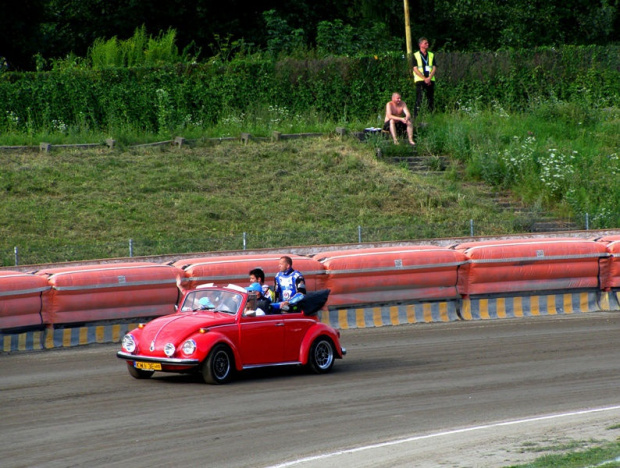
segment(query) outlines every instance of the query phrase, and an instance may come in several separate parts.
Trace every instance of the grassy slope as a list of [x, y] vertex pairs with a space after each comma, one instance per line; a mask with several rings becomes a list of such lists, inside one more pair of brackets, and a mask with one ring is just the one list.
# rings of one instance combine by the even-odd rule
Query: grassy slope
[[[298, 244], [293, 239], [277, 238], [278, 233], [356, 230], [358, 225], [365, 227], [408, 226], [420, 230], [441, 222], [440, 231], [426, 232], [427, 236], [461, 235], [450, 231], [444, 222], [449, 219], [465, 229], [471, 218], [482, 222], [501, 233], [507, 224], [506, 215], [496, 212], [492, 204], [448, 177], [425, 177], [410, 173], [404, 168], [378, 161], [370, 145], [336, 138], [313, 138], [276, 143], [230, 143], [179, 149], [145, 149], [113, 152], [103, 151], [53, 151], [48, 154], [4, 154], [0, 182], [0, 245], [5, 259], [14, 246], [40, 248], [48, 246], [86, 243], [125, 242], [130, 238], [167, 240], [201, 238], [222, 235], [239, 235], [243, 232], [262, 236], [259, 244], [270, 243], [268, 233], [274, 233], [280, 246]], [[390, 238], [413, 238], [415, 233], [398, 231]], [[182, 251], [172, 245], [168, 253]], [[330, 242], [317, 235], [317, 242]], [[269, 245], [252, 245], [256, 248]]]

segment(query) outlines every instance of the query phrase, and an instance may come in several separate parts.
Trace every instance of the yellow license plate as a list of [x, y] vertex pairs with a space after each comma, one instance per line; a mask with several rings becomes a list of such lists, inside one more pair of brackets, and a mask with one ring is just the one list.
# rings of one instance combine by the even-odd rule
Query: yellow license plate
[[161, 371], [163, 366], [159, 363], [141, 362], [137, 361], [136, 363], [135, 361], [135, 368], [146, 370]]

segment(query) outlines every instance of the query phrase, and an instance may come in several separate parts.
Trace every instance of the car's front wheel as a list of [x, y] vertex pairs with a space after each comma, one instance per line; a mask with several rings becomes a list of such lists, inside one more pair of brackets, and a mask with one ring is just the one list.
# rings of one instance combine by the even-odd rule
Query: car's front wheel
[[330, 371], [334, 363], [335, 355], [333, 342], [329, 338], [322, 336], [315, 340], [311, 347], [308, 362], [310, 369], [317, 374], [322, 374]]
[[211, 384], [222, 384], [226, 383], [231, 379], [234, 367], [234, 361], [230, 350], [226, 345], [218, 344], [212, 349], [207, 358], [202, 365], [201, 372], [205, 382]]
[[128, 362], [127, 367], [129, 374], [133, 377], [137, 379], [148, 379], [152, 377], [154, 373], [154, 371], [149, 371], [136, 368], [135, 368], [133, 364]]

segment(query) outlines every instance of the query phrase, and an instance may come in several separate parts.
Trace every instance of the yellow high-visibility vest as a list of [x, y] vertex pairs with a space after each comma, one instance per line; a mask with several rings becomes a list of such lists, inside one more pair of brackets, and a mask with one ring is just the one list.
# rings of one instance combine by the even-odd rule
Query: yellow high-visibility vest
[[[417, 51], [414, 55], [417, 63], [417, 67], [420, 72], [424, 76], [424, 67], [427, 66], [429, 67], [429, 75], [432, 70], [434, 58], [434, 54], [431, 52], [427, 52], [428, 59], [428, 63], [425, 63], [424, 59], [420, 51]], [[424, 81], [424, 79], [419, 77], [418, 75], [413, 72], [414, 78], [414, 82]], [[430, 80], [435, 81], [435, 76]]]

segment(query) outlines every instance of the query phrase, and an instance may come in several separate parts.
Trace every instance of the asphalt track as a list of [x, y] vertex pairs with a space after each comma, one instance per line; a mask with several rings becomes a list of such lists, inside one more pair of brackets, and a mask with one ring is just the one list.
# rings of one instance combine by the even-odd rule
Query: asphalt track
[[507, 466], [524, 458], [523, 448], [534, 443], [620, 436], [620, 429], [609, 429], [620, 424], [620, 311], [566, 316], [408, 325], [342, 331], [343, 343], [349, 355], [336, 362], [333, 373], [322, 376], [310, 375], [297, 368], [261, 370], [244, 374], [228, 386], [211, 386], [192, 376], [161, 375], [146, 381], [134, 380], [127, 374], [124, 363], [115, 357], [117, 345], [95, 345], [79, 348], [0, 355], [0, 464], [4, 467], [194, 466], [214, 467], [319, 466], [358, 467]]

